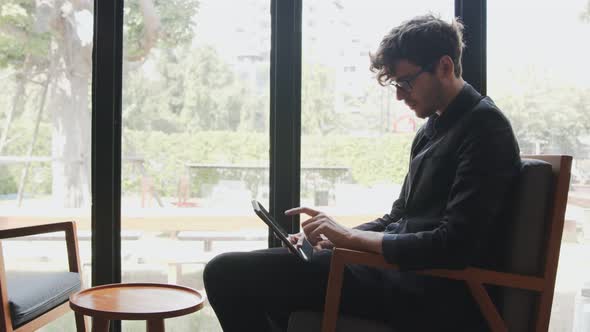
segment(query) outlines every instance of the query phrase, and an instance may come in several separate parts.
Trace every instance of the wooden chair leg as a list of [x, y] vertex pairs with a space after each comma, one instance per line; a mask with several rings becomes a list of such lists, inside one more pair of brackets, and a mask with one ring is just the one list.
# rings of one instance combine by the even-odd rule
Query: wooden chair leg
[[342, 260], [337, 260], [333, 254], [329, 273], [330, 279], [328, 283], [324, 311], [324, 315], [322, 321], [321, 332], [332, 332], [336, 331], [337, 320], [339, 311], [342, 286], [343, 281], [344, 267], [345, 266]]
[[491, 300], [487, 292], [481, 283], [468, 281], [467, 284], [480, 309], [490, 328], [494, 332], [509, 332], [504, 322], [498, 312], [495, 306]]

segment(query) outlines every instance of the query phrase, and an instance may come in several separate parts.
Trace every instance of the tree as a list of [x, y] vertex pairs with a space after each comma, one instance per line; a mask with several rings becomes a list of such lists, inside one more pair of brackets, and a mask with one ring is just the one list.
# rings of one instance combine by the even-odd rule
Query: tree
[[[499, 95], [498, 99], [501, 109], [505, 110], [510, 118], [517, 136], [525, 153], [536, 153], [535, 149], [540, 148], [542, 153], [564, 153], [582, 157], [585, 153], [583, 146], [580, 141], [580, 137], [587, 135], [590, 130], [590, 123], [587, 119], [587, 115], [590, 111], [590, 106], [587, 101], [590, 97], [590, 90], [573, 85], [557, 84], [547, 79], [543, 69], [528, 68], [513, 73], [512, 81], [517, 82], [516, 86], [527, 87], [525, 91], [517, 93], [510, 91], [505, 91], [503, 95]], [[590, 22], [590, 1], [588, 1], [585, 10], [579, 17], [586, 22]]]
[[239, 78], [238, 70], [222, 60], [215, 49], [210, 46], [205, 45], [192, 50], [189, 54], [180, 64], [183, 75], [183, 82], [184, 100], [181, 115], [184, 125], [184, 130], [189, 133], [201, 130], [252, 130], [257, 131], [256, 114], [263, 112], [268, 113], [268, 108], [263, 109], [264, 105], [269, 105], [263, 101], [268, 98], [268, 94], [259, 94], [246, 82]]
[[316, 134], [327, 135], [338, 127], [337, 120], [335, 100], [335, 73], [328, 67], [318, 64], [305, 64], [303, 71], [301, 96], [302, 120], [302, 130], [303, 134]]
[[511, 79], [514, 85], [522, 88], [513, 90], [507, 87], [497, 92], [495, 100], [500, 108], [505, 112], [510, 119], [523, 153], [536, 153], [536, 147], [539, 147], [542, 153], [563, 153], [576, 155], [581, 152], [579, 138], [590, 131], [590, 123], [586, 120], [590, 107], [586, 101], [590, 98], [590, 90], [575, 86], [557, 85], [545, 79], [545, 75], [541, 70], [530, 68], [519, 72], [513, 72]]
[[228, 87], [235, 85], [235, 78], [233, 74], [226, 64], [219, 58], [215, 49], [209, 46], [205, 46], [192, 51], [194, 52], [184, 63], [186, 71], [185, 100], [186, 106], [183, 110], [182, 118], [186, 120], [186, 132], [192, 132], [196, 130], [217, 130], [224, 129], [227, 123], [226, 118], [224, 116], [227, 99]]
[[[8, 68], [16, 73], [18, 89], [15, 95], [12, 109], [8, 112], [0, 140], [0, 144], [6, 144], [12, 118], [18, 115], [22, 97], [31, 81], [46, 79], [49, 83], [48, 109], [50, 113], [53, 130], [52, 139], [52, 193], [56, 202], [68, 207], [77, 207], [89, 202], [90, 148], [90, 131], [89, 92], [91, 67], [93, 7], [91, 0], [5, 0], [0, 7], [0, 68]], [[126, 60], [124, 67], [127, 72], [145, 61], [154, 48], [164, 49], [192, 40], [195, 13], [198, 5], [197, 0], [138, 0], [126, 2], [124, 29]]]

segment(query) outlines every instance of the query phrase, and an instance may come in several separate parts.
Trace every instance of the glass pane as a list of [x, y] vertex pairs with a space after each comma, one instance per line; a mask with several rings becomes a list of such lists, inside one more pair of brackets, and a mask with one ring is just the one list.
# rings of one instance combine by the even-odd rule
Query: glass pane
[[[188, 0], [159, 1], [133, 0], [125, 3], [122, 180], [122, 234], [123, 282], [149, 281], [178, 284], [203, 289], [202, 272], [207, 261], [221, 252], [267, 248], [267, 227], [254, 214], [249, 200], [256, 199], [268, 207], [270, 34], [270, 1]], [[173, 331], [209, 331], [221, 330], [209, 306], [194, 315], [165, 321]], [[124, 321], [124, 331], [131, 331], [138, 323]]]
[[[590, 3], [586, 0], [557, 1], [541, 0], [525, 0], [516, 2], [507, 0], [488, 1], [488, 93], [511, 120], [523, 154], [568, 154], [574, 157], [571, 182], [549, 331], [590, 331], [590, 266], [588, 262], [590, 258], [590, 145], [590, 121], [588, 117], [590, 110], [590, 67], [586, 65], [590, 57]], [[586, 296], [582, 296], [581, 289], [585, 289]]]
[[[84, 284], [90, 285], [90, 179], [91, 131], [90, 86], [92, 69], [93, 1], [57, 1], [3, 0], [0, 4], [0, 222], [3, 228], [9, 223], [23, 224], [73, 220], [77, 221], [81, 259], [84, 266]], [[56, 233], [29, 237], [2, 240], [7, 274], [26, 272], [39, 273], [68, 270], [67, 255], [63, 234]], [[74, 332], [75, 324], [71, 317], [51, 324], [48, 329]]]
[[398, 24], [415, 16], [432, 13], [448, 20], [454, 16], [454, 1], [421, 0], [401, 5], [395, 1], [383, 0], [361, 1], [348, 0], [344, 1], [303, 1], [303, 57], [302, 100], [301, 205], [314, 206], [331, 215], [344, 225], [353, 226], [372, 220], [390, 211], [392, 202], [397, 198], [407, 169], [410, 145], [415, 132], [422, 122], [403, 102], [397, 101], [393, 90], [379, 85], [370, 70], [369, 52], [376, 50], [383, 36]]

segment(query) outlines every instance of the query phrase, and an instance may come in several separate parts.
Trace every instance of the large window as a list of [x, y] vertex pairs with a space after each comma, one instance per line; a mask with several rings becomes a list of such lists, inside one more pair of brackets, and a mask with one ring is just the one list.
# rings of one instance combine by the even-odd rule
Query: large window
[[[146, 281], [181, 284], [203, 290], [202, 271], [207, 260], [222, 252], [267, 248], [267, 228], [253, 213], [250, 200], [257, 199], [268, 206], [269, 182], [269, 131], [270, 1], [188, 0], [162, 1], [136, 0], [126, 2], [124, 28], [122, 170], [122, 281], [127, 282]], [[207, 307], [193, 315], [165, 321], [175, 331], [210, 331], [219, 329], [211, 308]], [[135, 325], [144, 323], [123, 322], [123, 331], [131, 331]]]
[[581, 294], [581, 289], [590, 289], [590, 267], [587, 263], [590, 257], [590, 121], [588, 117], [590, 110], [590, 67], [586, 65], [590, 56], [590, 3], [586, 0], [564, 1], [521, 1], [496, 0], [488, 2], [488, 93], [511, 120], [523, 154], [571, 154], [574, 158], [571, 183], [549, 331], [585, 331], [589, 329], [590, 315]]
[[408, 166], [409, 150], [414, 133], [422, 122], [403, 103], [396, 100], [394, 90], [379, 86], [373, 74], [369, 70], [369, 52], [375, 51], [384, 35], [401, 22], [417, 15], [432, 13], [448, 20], [454, 16], [454, 1], [417, 1], [409, 5], [387, 0], [363, 2], [351, 0], [344, 1], [303, 1], [302, 73], [302, 97], [301, 204], [316, 207], [336, 217], [339, 222], [351, 227], [374, 219], [390, 211], [391, 205], [398, 195]]
[[[270, 77], [270, 0], [125, 0], [123, 27], [124, 37], [122, 111], [122, 239], [121, 254], [123, 282], [148, 281], [182, 284], [202, 289], [202, 268], [211, 257], [224, 251], [247, 250], [267, 247], [267, 229], [254, 215], [248, 201], [254, 198], [269, 206], [269, 95]], [[421, 121], [395, 98], [394, 91], [379, 86], [369, 70], [369, 52], [375, 50], [383, 35], [402, 21], [419, 14], [435, 13], [449, 20], [454, 14], [453, 1], [418, 0], [410, 4], [387, 0], [303, 1], [302, 33], [301, 138], [301, 204], [319, 208], [350, 227], [387, 213], [397, 196], [407, 167], [410, 142]], [[0, 220], [36, 221], [77, 220], [85, 286], [90, 286], [90, 157], [91, 137], [90, 85], [92, 76], [93, 1], [3, 0], [0, 4]], [[570, 331], [590, 320], [581, 294], [590, 281], [590, 149], [590, 66], [585, 65], [590, 57], [590, 2], [586, 0], [557, 1], [487, 1], [487, 92], [511, 120], [523, 153], [568, 154], [575, 156], [550, 331]], [[67, 269], [65, 246], [59, 236], [47, 236], [2, 241], [8, 271]], [[166, 321], [172, 330], [211, 331], [220, 329], [209, 306], [195, 314]], [[73, 331], [71, 316], [51, 324], [45, 331]], [[99, 35], [116, 19], [100, 16]], [[102, 230], [117, 224], [115, 220], [101, 220], [95, 227]], [[283, 34], [294, 32], [276, 28], [277, 40], [288, 40]], [[124, 331], [134, 330], [140, 322], [124, 322]], [[116, 146], [96, 144], [100, 150], [118, 151]], [[111, 269], [97, 272], [112, 275]], [[100, 86], [96, 98], [103, 98]], [[99, 131], [95, 137], [109, 136]]]
[[[90, 85], [92, 70], [93, 12], [92, 1], [43, 1], [3, 0], [0, 5], [0, 222], [7, 220], [29, 222], [76, 220], [78, 224], [81, 259], [84, 269], [84, 276], [89, 277], [90, 247]], [[2, 241], [7, 273], [22, 271], [64, 271], [68, 269], [64, 237], [54, 234], [12, 239]], [[65, 318], [49, 325], [48, 330], [62, 331], [74, 326], [73, 319]], [[86, 277], [84, 284], [90, 284]]]

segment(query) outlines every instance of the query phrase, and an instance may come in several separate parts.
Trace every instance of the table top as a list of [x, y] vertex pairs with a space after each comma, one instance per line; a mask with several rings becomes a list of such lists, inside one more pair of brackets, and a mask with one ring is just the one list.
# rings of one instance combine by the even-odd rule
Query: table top
[[141, 320], [162, 319], [180, 316], [194, 312], [202, 308], [206, 297], [198, 291], [191, 288], [175, 285], [147, 283], [122, 283], [105, 285], [85, 289], [70, 296], [70, 306], [74, 311], [85, 315], [113, 320]]

